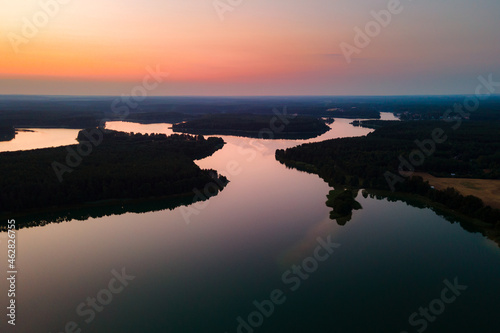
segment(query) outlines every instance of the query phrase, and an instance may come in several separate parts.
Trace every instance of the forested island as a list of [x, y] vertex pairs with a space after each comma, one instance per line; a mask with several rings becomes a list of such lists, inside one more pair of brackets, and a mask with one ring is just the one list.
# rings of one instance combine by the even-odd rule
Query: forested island
[[162, 134], [134, 134], [93, 128], [79, 132], [78, 139], [81, 144], [53, 148], [1, 153], [0, 176], [0, 216], [10, 218], [28, 214], [53, 212], [70, 207], [78, 209], [87, 206], [106, 205], [132, 203], [136, 201], [184, 196], [193, 199], [193, 189], [202, 189], [208, 184], [217, 184], [217, 190], [214, 195], [226, 185], [227, 179], [213, 170], [202, 170], [194, 163], [194, 159], [200, 159], [210, 155], [222, 147], [225, 142], [220, 138], [176, 134], [169, 136]]
[[489, 122], [464, 122], [460, 124], [441, 121], [419, 121], [417, 122], [388, 122], [365, 137], [335, 139], [322, 142], [305, 144], [297, 147], [276, 151], [276, 159], [289, 167], [317, 174], [334, 187], [341, 188], [378, 190], [419, 195], [430, 202], [438, 204], [465, 216], [483, 221], [491, 227], [500, 228], [500, 210], [484, 205], [481, 199], [473, 196], [465, 196], [452, 188], [437, 190], [418, 176], [412, 176], [414, 171], [425, 172], [438, 177], [451, 176], [465, 178], [500, 179], [500, 124]]
[[365, 106], [360, 106], [348, 108], [334, 108], [326, 110], [328, 115], [331, 117], [339, 118], [356, 119], [380, 119], [381, 117], [380, 112], [372, 106], [367, 106], [363, 105]]
[[250, 137], [258, 137], [266, 139], [305, 139], [318, 136], [326, 132], [330, 129], [326, 124], [324, 120], [309, 116], [301, 116], [281, 114], [277, 115], [237, 114], [208, 114], [195, 119], [172, 125], [173, 132], [180, 132], [193, 134], [214, 135], [230, 135]]

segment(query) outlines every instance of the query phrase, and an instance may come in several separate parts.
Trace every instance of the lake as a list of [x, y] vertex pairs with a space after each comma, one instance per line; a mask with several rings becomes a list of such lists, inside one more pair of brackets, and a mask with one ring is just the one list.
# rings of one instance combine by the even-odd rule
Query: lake
[[[274, 151], [304, 143], [340, 137], [367, 135], [371, 130], [350, 125], [351, 120], [336, 118], [331, 130], [320, 137], [308, 140], [265, 140], [224, 136], [225, 146], [211, 156], [196, 162], [200, 167], [216, 169], [231, 181], [222, 192], [206, 201], [170, 210], [138, 214], [130, 213], [23, 229], [17, 232], [17, 323], [14, 332], [129, 332], [218, 332], [222, 333], [285, 332], [496, 332], [500, 290], [500, 248], [480, 234], [467, 232], [457, 223], [451, 223], [431, 210], [358, 194], [357, 199], [364, 209], [353, 212], [352, 220], [341, 226], [329, 218], [329, 209], [325, 204], [330, 187], [317, 176], [287, 168], [275, 160]], [[111, 122], [106, 127], [119, 130], [148, 133], [171, 133], [168, 124], [141, 125], [132, 123]], [[54, 129], [43, 129], [48, 136], [59, 140], [38, 140], [38, 147], [74, 143], [74, 138]], [[6, 144], [32, 149], [33, 145], [19, 136]], [[1, 283], [3, 312], [7, 304], [7, 284], [4, 278]], [[0, 237], [2, 253], [7, 253], [5, 233]], [[7, 261], [2, 259], [0, 269], [7, 272]], [[3, 313], [0, 324], [4, 332], [6, 318]]]

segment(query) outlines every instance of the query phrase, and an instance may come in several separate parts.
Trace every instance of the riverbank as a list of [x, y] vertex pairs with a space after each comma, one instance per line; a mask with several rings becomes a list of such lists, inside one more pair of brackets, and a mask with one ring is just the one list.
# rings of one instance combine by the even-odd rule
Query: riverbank
[[404, 192], [395, 192], [371, 189], [362, 189], [362, 193], [364, 197], [371, 196], [380, 199], [386, 198], [390, 201], [401, 201], [415, 207], [424, 208], [428, 208], [432, 210], [438, 215], [452, 223], [458, 222], [462, 227], [464, 229], [471, 232], [478, 232], [496, 243], [500, 248], [500, 224], [493, 225], [480, 220], [480, 219], [470, 217], [446, 206], [440, 203], [434, 201], [424, 196], [416, 194]]
[[[475, 220], [479, 220], [487, 224], [475, 224], [484, 229], [484, 233], [497, 233], [500, 226], [500, 210], [488, 205], [492, 202], [500, 202], [496, 186], [490, 185], [491, 191], [480, 196], [489, 199], [486, 204], [480, 197], [473, 195], [482, 191], [478, 184], [499, 183], [498, 179], [483, 180], [476, 182], [469, 179], [486, 178], [498, 178], [499, 172], [495, 157], [490, 154], [495, 151], [500, 143], [497, 136], [499, 125], [480, 122], [463, 123], [459, 132], [454, 131], [447, 122], [436, 122], [390, 122], [364, 137], [337, 139], [302, 145], [284, 150], [276, 150], [276, 159], [287, 166], [318, 175], [334, 188], [360, 188], [418, 195], [427, 198], [429, 206], [442, 206], [448, 210]], [[455, 174], [464, 178], [468, 177], [461, 186], [463, 193], [453, 188], [453, 182], [443, 180], [442, 187], [433, 186], [414, 173], [406, 174], [399, 171], [417, 169], [422, 172], [431, 172], [435, 174]], [[441, 130], [447, 144], [439, 144], [430, 141], [429, 135], [437, 130]], [[414, 167], [409, 161], [415, 161], [417, 152], [424, 157]], [[415, 149], [423, 146], [427, 155]], [[454, 180], [455, 184], [461, 182]]]
[[168, 198], [191, 193], [196, 188], [203, 188], [210, 183], [218, 183], [218, 192], [226, 185], [227, 179], [213, 170], [202, 170], [193, 161], [209, 156], [222, 147], [225, 142], [220, 138], [205, 138], [201, 136], [177, 135], [167, 136], [163, 134], [153, 135], [134, 134], [114, 131], [92, 129], [79, 132], [80, 145], [76, 145], [25, 151], [0, 153], [3, 162], [0, 166], [0, 172], [3, 176], [0, 180], [0, 215], [10, 217], [71, 208], [90, 207], [161, 198]]
[[310, 139], [321, 135], [330, 130], [330, 126], [326, 125], [325, 120], [309, 116], [305, 116], [287, 115], [285, 110], [282, 114], [278, 113], [269, 115], [245, 114], [211, 114], [181, 123], [175, 124], [172, 127], [173, 131], [192, 134], [213, 135], [231, 135], [255, 138], [272, 139]]
[[[188, 206], [198, 201], [204, 201], [218, 194], [218, 192], [201, 197], [192, 192], [188, 192], [172, 195], [158, 197], [138, 198], [110, 199], [63, 206], [56, 206], [33, 210], [29, 210], [13, 213], [6, 215], [0, 214], [0, 220], [12, 219], [16, 219], [16, 224], [19, 229], [46, 225], [52, 223], [60, 223], [74, 220], [83, 221], [92, 218], [99, 218], [112, 215], [121, 215], [129, 213], [134, 213], [138, 214], [166, 210], [172, 210], [181, 206]], [[7, 225], [0, 224], [0, 232], [6, 231]]]

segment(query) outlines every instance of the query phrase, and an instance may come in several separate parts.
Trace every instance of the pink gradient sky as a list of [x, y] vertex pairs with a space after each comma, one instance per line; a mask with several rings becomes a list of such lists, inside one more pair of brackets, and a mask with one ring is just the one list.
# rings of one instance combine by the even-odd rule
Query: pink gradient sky
[[171, 75], [150, 95], [374, 95], [471, 93], [478, 75], [500, 73], [500, 19], [500, 2], [493, 0], [400, 1], [403, 9], [348, 65], [341, 52], [340, 42], [353, 43], [355, 26], [364, 27], [372, 18], [369, 11], [386, 9], [388, 1], [372, 0], [347, 1], [341, 0], [286, 1], [244, 0], [231, 11], [225, 12], [222, 22], [211, 0], [144, 1], [132, 0], [114, 1], [106, 0], [68, 1], [58, 9], [27, 43], [19, 44], [16, 52], [9, 39], [15, 34], [22, 36], [23, 18], [32, 19], [41, 9], [39, 1], [25, 0], [19, 3], [2, 0], [0, 16], [0, 94], [113, 95], [126, 94], [146, 76], [146, 68], [159, 66]]

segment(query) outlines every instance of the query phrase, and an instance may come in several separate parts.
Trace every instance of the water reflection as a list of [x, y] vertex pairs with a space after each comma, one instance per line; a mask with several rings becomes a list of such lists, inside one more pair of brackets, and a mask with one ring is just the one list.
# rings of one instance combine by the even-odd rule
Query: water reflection
[[358, 210], [362, 209], [361, 204], [355, 200], [360, 190], [350, 189], [344, 189], [340, 188], [340, 189], [331, 190], [327, 196], [327, 200], [326, 205], [333, 209], [330, 213], [330, 219], [337, 221], [337, 224], [343, 226], [352, 219], [353, 210]]
[[112, 121], [106, 123], [106, 129], [125, 132], [130, 133], [130, 132], [146, 134], [153, 134], [153, 133], [170, 135], [174, 133], [171, 128], [172, 124], [165, 123], [153, 124], [145, 124], [135, 123], [120, 121]]
[[[20, 230], [19, 263], [23, 269], [18, 288], [19, 313], [25, 314], [16, 327], [19, 332], [61, 332], [68, 321], [73, 320], [86, 332], [104, 333], [111, 332], [237, 332], [237, 318], [255, 311], [254, 301], [264, 301], [275, 288], [283, 288], [282, 273], [314, 253], [318, 237], [330, 238], [342, 246], [302, 283], [300, 290], [286, 294], [287, 300], [256, 332], [399, 332], [408, 327], [408, 315], [437, 296], [443, 279], [458, 276], [471, 289], [433, 325], [428, 332], [494, 332], [497, 304], [500, 251], [486, 244], [482, 235], [465, 232], [456, 224], [450, 224], [429, 209], [417, 209], [403, 202], [367, 194], [355, 197], [364, 208], [353, 212], [351, 221], [342, 226], [329, 219], [330, 210], [325, 204], [325, 195], [332, 189], [317, 176], [286, 168], [274, 159], [274, 149], [298, 145], [300, 141], [266, 142], [234, 137], [223, 137], [227, 144], [212, 156], [196, 162], [202, 167], [216, 169], [232, 181], [220, 194], [208, 200], [187, 225], [183, 219], [181, 207], [142, 214], [109, 215], [80, 222], [57, 224]], [[93, 297], [109, 284], [110, 270], [122, 268], [138, 278], [88, 325], [74, 310], [89, 297]], [[338, 119], [327, 136], [366, 132]], [[5, 278], [0, 290], [8, 290]]]
[[[41, 128], [28, 128], [26, 129], [17, 129], [17, 134], [11, 141], [0, 141], [0, 152], [26, 150], [55, 147], [74, 144], [77, 143], [76, 139], [79, 129]], [[343, 137], [360, 136], [368, 134], [371, 130], [363, 128], [359, 128], [347, 126], [353, 119], [335, 119], [335, 122], [329, 125], [333, 129], [318, 137], [307, 140], [276, 140], [282, 142], [275, 145], [281, 147], [283, 143], [285, 146], [296, 145], [301, 143], [314, 142]], [[144, 124], [118, 121], [106, 122], [106, 129], [128, 132], [147, 133], [161, 133], [169, 135], [174, 133], [171, 128], [172, 124], [163, 123], [161, 124]], [[397, 120], [397, 118], [391, 113], [381, 113], [381, 120]]]
[[400, 119], [396, 117], [393, 113], [389, 112], [381, 112], [381, 116], [380, 120], [398, 120]]
[[461, 227], [464, 230], [471, 233], [478, 233], [486, 237], [490, 240], [496, 243], [499, 248], [500, 246], [500, 225], [490, 225], [477, 220], [462, 215], [454, 211], [441, 206], [437, 204], [433, 204], [425, 198], [405, 193], [395, 193], [387, 191], [367, 190], [362, 190], [363, 197], [379, 200], [386, 200], [390, 202], [402, 202], [414, 208], [425, 209], [431, 209], [436, 215], [441, 217], [452, 224], [458, 223]]
[[[16, 223], [16, 227], [19, 229], [44, 226], [53, 223], [59, 223], [73, 221], [84, 221], [90, 219], [97, 219], [105, 216], [118, 215], [122, 215], [128, 213], [133, 213], [137, 214], [167, 210], [173, 210], [181, 206], [188, 206], [200, 201], [206, 201], [219, 193], [207, 193], [203, 196], [185, 195], [172, 198], [162, 198], [117, 202], [111, 204], [107, 203], [97, 204], [90, 206], [77, 208], [57, 209], [53, 211], [15, 217]], [[6, 232], [8, 228], [4, 225], [0, 225], [0, 232]]]
[[4, 152], [37, 149], [55, 147], [74, 144], [78, 143], [76, 139], [78, 134], [79, 130], [75, 129], [65, 129], [43, 128], [38, 129], [34, 128], [30, 128], [28, 129], [19, 129], [14, 139], [6, 142], [0, 142], [0, 152]]
[[[330, 124], [331, 130], [318, 137], [306, 140], [270, 140], [232, 136], [224, 136], [227, 145], [210, 157], [194, 162], [204, 169], [215, 169], [230, 180], [237, 178], [239, 186], [234, 188], [233, 198], [238, 200], [242, 198], [247, 198], [244, 202], [252, 207], [249, 193], [254, 193], [257, 197], [262, 189], [262, 183], [272, 184], [277, 174], [281, 173], [282, 167], [273, 159], [275, 150], [285, 147], [292, 147], [302, 143], [321, 141], [341, 137], [366, 135], [372, 129], [358, 128], [349, 125], [351, 119], [336, 119], [335, 123]], [[24, 216], [18, 219], [18, 226], [23, 227], [43, 226], [52, 222], [59, 223], [64, 221], [79, 220], [84, 220], [112, 215], [121, 215], [126, 213], [151, 212], [174, 208], [183, 205], [187, 206], [199, 199], [192, 197], [172, 200], [154, 200], [143, 203], [111, 205], [103, 207], [92, 207], [61, 210], [57, 209], [48, 213]], [[53, 145], [65, 145], [75, 143], [78, 130], [54, 129], [36, 129], [32, 131], [21, 132], [16, 139], [9, 143], [12, 150], [23, 150], [35, 147], [49, 147]], [[106, 122], [106, 128], [117, 131], [141, 133], [146, 134], [159, 133], [169, 135], [173, 134], [170, 124], [143, 124], [119, 121]], [[311, 187], [307, 176], [301, 181], [296, 176], [294, 181], [303, 189]], [[278, 197], [285, 188], [279, 187], [267, 192], [274, 193]], [[271, 216], [275, 213], [263, 209], [262, 213]], [[35, 138], [39, 138], [38, 142], [31, 142]], [[245, 172], [245, 176], [239, 176], [240, 172]], [[304, 205], [297, 201], [296, 205]], [[296, 191], [290, 187], [289, 191]], [[233, 183], [228, 186], [233, 187]]]

